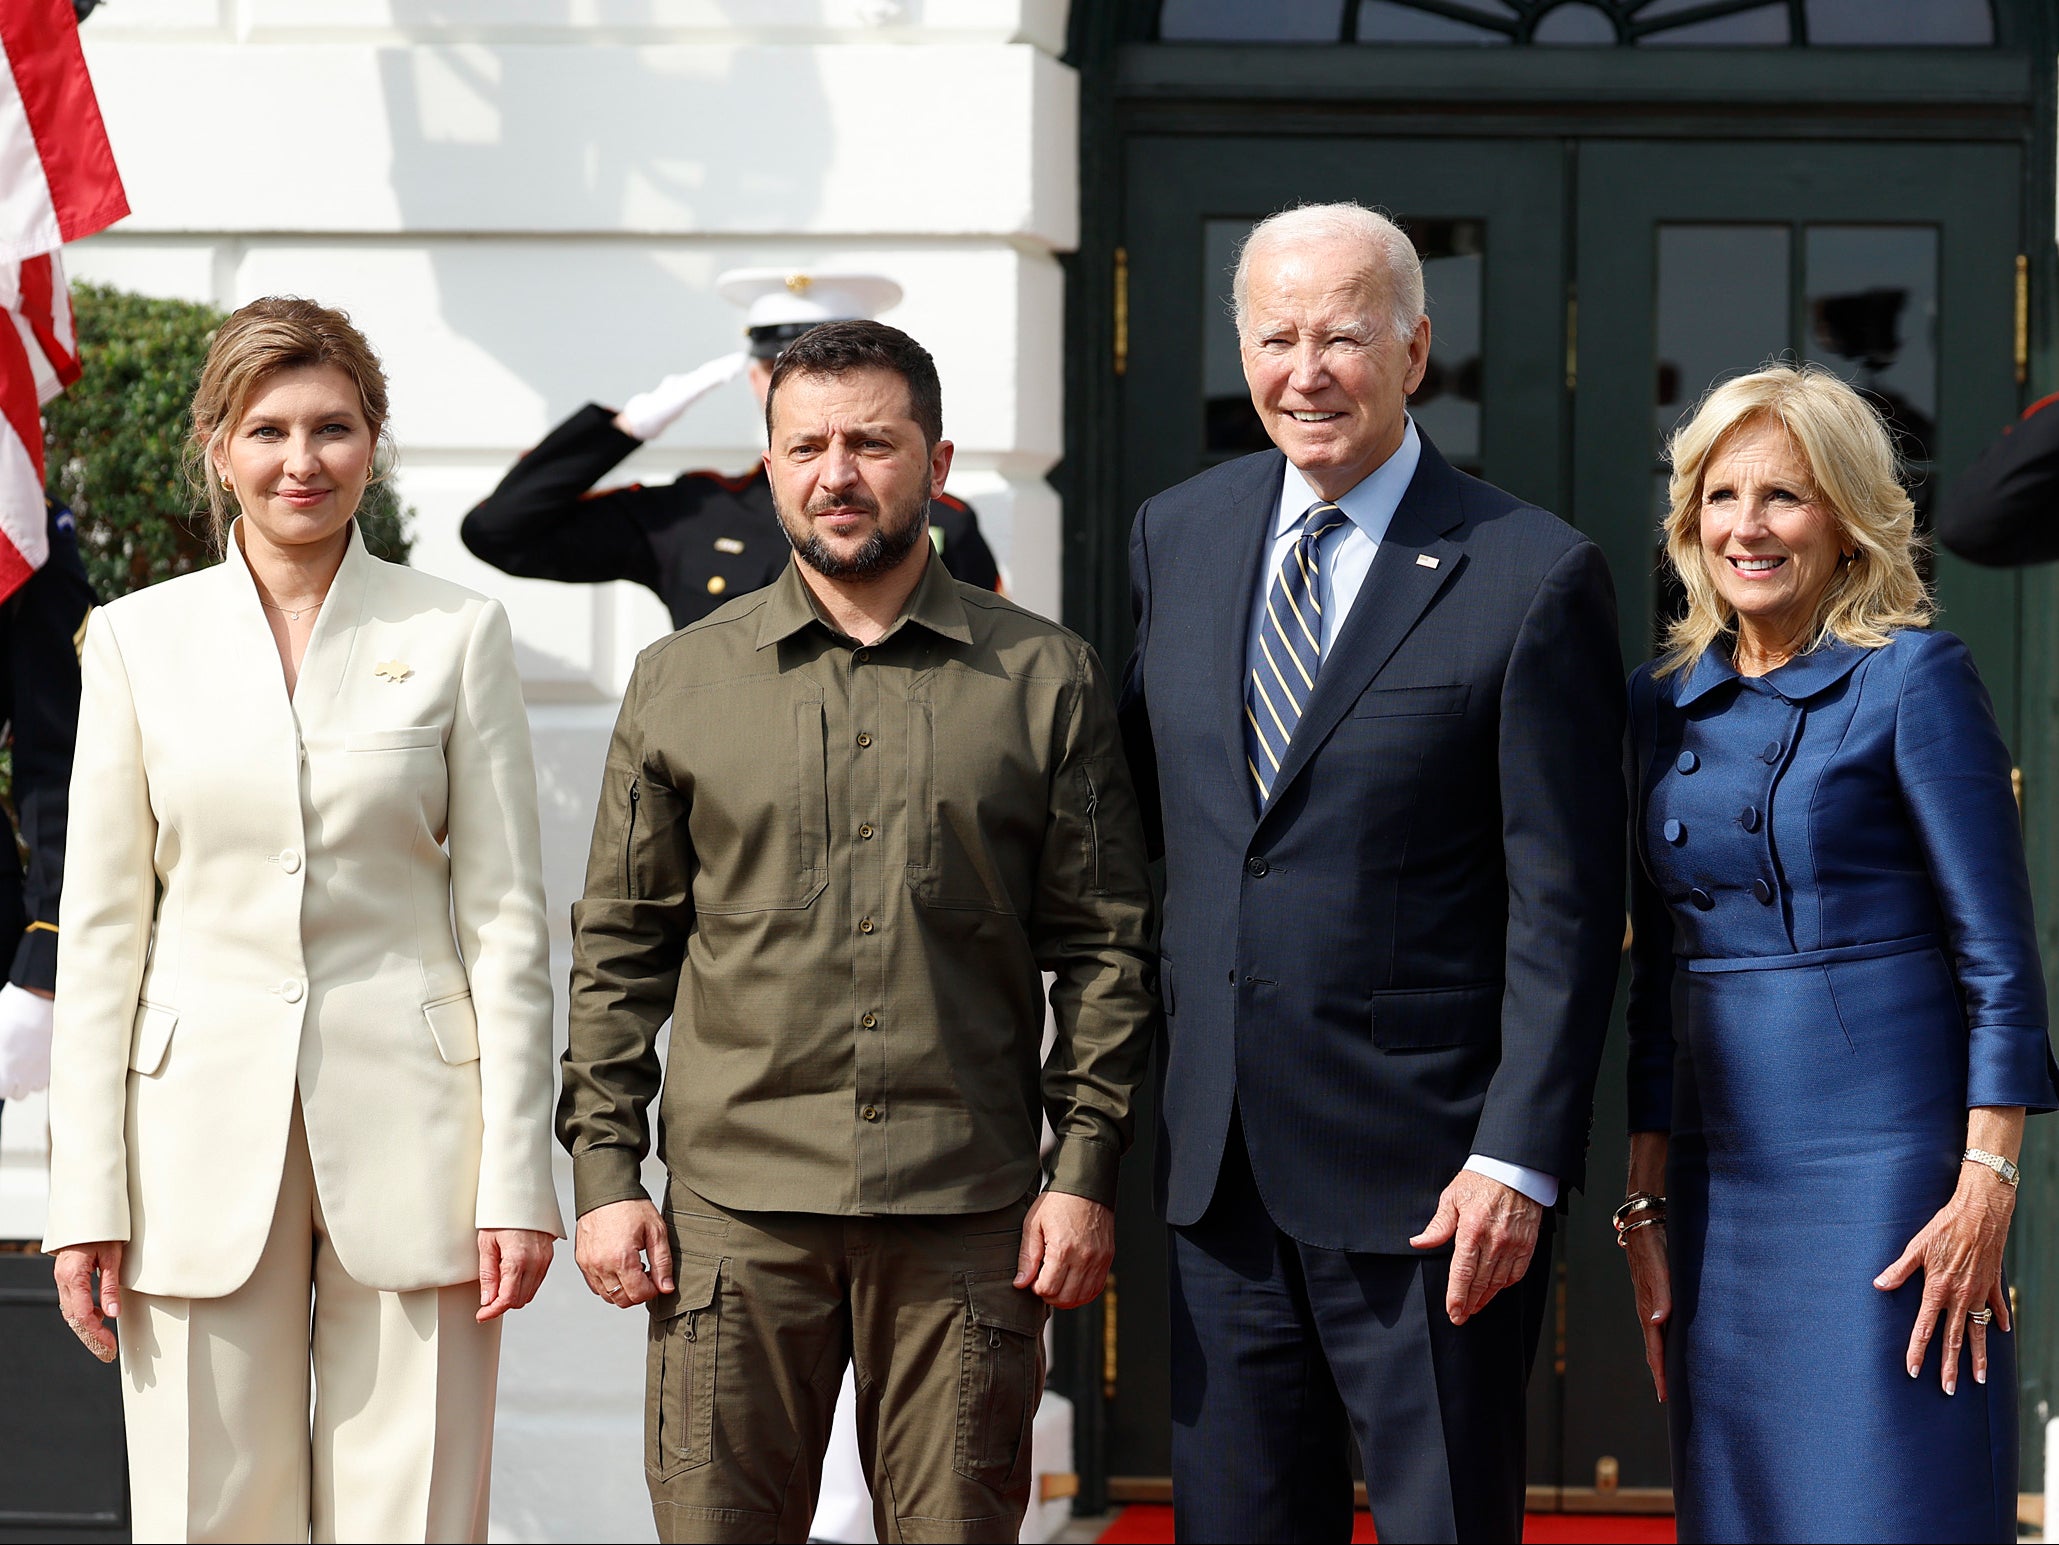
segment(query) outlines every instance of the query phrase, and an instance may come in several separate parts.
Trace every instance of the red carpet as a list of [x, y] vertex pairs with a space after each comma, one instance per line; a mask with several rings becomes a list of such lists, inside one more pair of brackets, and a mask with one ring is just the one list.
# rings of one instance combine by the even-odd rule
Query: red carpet
[[[1667, 1545], [1676, 1539], [1672, 1516], [1567, 1514], [1528, 1514], [1523, 1537], [1527, 1545]], [[1171, 1507], [1155, 1505], [1125, 1505], [1099, 1539], [1105, 1545], [1169, 1545], [1173, 1539]], [[1376, 1539], [1369, 1514], [1361, 1510], [1355, 1515], [1354, 1542], [1371, 1542]]]

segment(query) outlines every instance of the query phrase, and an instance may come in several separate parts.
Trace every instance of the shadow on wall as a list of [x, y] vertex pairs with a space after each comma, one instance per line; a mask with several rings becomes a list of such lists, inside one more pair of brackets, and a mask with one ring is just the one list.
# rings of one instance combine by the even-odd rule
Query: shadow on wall
[[[619, 245], [614, 260], [582, 264], [571, 253], [546, 293], [537, 293], [532, 263], [482, 266], [454, 263], [452, 242], [433, 243], [433, 261], [442, 318], [458, 335], [500, 361], [558, 413], [605, 392], [649, 384], [569, 379], [583, 374], [566, 338], [614, 331], [626, 342], [578, 351], [588, 359], [656, 350], [678, 371], [699, 362], [675, 355], [664, 340], [707, 336], [711, 314], [728, 311], [711, 290], [712, 268], [752, 260], [747, 250], [711, 265], [709, 277], [697, 285], [660, 260], [658, 249], [680, 238], [643, 235], [655, 228], [687, 238], [719, 228], [783, 233], [805, 228], [818, 206], [831, 157], [831, 124], [820, 71], [809, 52], [784, 49], [794, 68], [778, 75], [760, 50], [713, 44], [704, 50], [609, 45], [607, 55], [623, 67], [608, 93], [628, 105], [585, 124], [569, 114], [537, 110], [566, 91], [563, 46], [453, 44], [382, 51], [380, 66], [394, 156], [390, 177], [405, 225], [433, 230], [448, 219], [445, 211], [452, 190], [487, 179], [513, 179], [549, 190], [578, 189], [578, 207], [543, 211], [529, 230]], [[477, 0], [420, 0], [408, 9], [424, 35], [477, 23]], [[604, 8], [611, 33], [655, 24], [650, 0], [613, 0]], [[851, 0], [854, 18], [901, 19], [910, 8], [893, 0]], [[571, 0], [530, 0], [530, 16], [570, 22]], [[721, 11], [739, 30], [754, 24], [750, 0], [721, 0]], [[461, 112], [431, 111], [423, 85], [433, 79], [439, 108], [456, 93], [470, 95]], [[767, 140], [820, 149], [819, 153], [767, 157]], [[553, 325], [509, 325], [553, 308], [566, 318]], [[691, 144], [686, 124], [719, 126]], [[806, 183], [775, 167], [807, 167]], [[692, 102], [675, 120], [664, 104]]]

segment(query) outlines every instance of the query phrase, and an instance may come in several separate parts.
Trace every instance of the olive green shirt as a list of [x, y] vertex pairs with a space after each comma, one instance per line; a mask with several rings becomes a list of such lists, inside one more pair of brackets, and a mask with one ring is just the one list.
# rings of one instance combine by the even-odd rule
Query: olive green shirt
[[[660, 1156], [685, 1186], [729, 1208], [836, 1214], [980, 1212], [1010, 1204], [1036, 1186], [1042, 1114], [1056, 1133], [1050, 1185], [1111, 1205], [1156, 1018], [1153, 922], [1144, 840], [1106, 680], [1081, 639], [993, 594], [954, 581], [935, 556], [889, 633], [862, 648], [823, 620], [796, 569], [643, 651], [629, 684], [608, 757], [583, 899], [575, 905], [570, 1028], [557, 1130], [573, 1156], [577, 1211], [639, 1196], [662, 1024], [673, 1020], [660, 1103]], [[1056, 1042], [1042, 1058], [1047, 971]]]

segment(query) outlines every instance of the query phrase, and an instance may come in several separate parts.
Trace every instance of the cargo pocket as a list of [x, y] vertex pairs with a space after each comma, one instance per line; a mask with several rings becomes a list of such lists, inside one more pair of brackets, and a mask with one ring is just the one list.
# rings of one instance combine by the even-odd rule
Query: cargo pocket
[[961, 1476], [1005, 1494], [1027, 1487], [1031, 1457], [1030, 1431], [1043, 1383], [1042, 1329], [1047, 1310], [1032, 1293], [1014, 1288], [1012, 1269], [965, 1276], [966, 1310], [962, 1344], [955, 1468]]
[[719, 1289], [723, 1263], [721, 1259], [681, 1255], [675, 1261], [676, 1295], [653, 1301], [648, 1334], [646, 1393], [646, 1470], [655, 1480], [666, 1480], [711, 1459], [719, 1325]]

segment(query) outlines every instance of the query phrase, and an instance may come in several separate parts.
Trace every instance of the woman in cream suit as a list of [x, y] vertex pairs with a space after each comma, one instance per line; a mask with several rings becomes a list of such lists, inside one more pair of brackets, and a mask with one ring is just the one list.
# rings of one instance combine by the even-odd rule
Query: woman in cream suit
[[532, 1297], [562, 1230], [548, 1164], [552, 1021], [533, 767], [509, 628], [497, 603], [367, 553], [352, 518], [385, 428], [386, 386], [375, 356], [343, 315], [302, 300], [265, 299], [238, 310], [215, 338], [194, 403], [194, 429], [226, 559], [98, 610], [86, 634], [51, 1098], [51, 1193], [47, 1235], [67, 1320], [104, 1359], [115, 1350], [95, 1308], [118, 1320], [137, 1540], [483, 1540], [501, 1314]]

